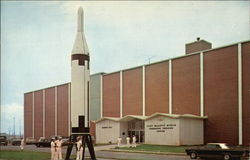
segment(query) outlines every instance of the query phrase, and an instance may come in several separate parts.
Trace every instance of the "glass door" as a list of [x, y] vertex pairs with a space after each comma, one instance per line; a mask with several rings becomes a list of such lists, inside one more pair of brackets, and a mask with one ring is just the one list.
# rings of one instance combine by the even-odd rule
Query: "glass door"
[[143, 143], [144, 141], [144, 131], [139, 131], [139, 143]]

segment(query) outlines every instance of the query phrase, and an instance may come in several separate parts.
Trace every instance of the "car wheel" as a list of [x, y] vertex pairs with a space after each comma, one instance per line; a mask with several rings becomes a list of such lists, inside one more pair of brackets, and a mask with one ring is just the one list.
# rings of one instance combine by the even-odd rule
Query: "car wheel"
[[197, 153], [195, 152], [191, 152], [190, 155], [191, 160], [192, 159], [196, 159], [197, 157]]
[[224, 156], [224, 160], [230, 160], [231, 158], [232, 157], [228, 154], [225, 154]]

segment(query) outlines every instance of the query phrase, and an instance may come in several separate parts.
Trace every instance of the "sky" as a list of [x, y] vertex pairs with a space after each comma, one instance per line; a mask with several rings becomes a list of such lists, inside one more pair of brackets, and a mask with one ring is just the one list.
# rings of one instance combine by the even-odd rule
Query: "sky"
[[78, 7], [82, 6], [84, 10], [84, 31], [90, 52], [91, 65], [90, 66], [91, 74], [102, 72], [108, 73], [134, 67], [183, 55], [185, 50], [185, 44], [191, 42], [195, 41], [197, 37], [211, 42], [214, 48], [240, 42], [245, 41], [250, 39], [250, 1], [135, 1], [59, 1], [45, 2], [25, 1], [18, 2], [12, 1], [1, 1], [1, 121], [0, 132], [13, 133], [14, 129], [14, 116], [15, 118], [15, 132], [23, 134], [23, 105], [24, 93], [61, 84], [70, 82], [70, 60], [71, 52], [76, 34], [77, 26], [77, 11]]

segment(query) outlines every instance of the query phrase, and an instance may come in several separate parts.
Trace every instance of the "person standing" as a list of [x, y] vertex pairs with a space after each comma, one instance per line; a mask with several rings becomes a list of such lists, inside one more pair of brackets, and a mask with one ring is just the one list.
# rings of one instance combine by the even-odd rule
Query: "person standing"
[[57, 147], [58, 159], [61, 160], [62, 160], [62, 139], [60, 136], [56, 143]]
[[52, 138], [51, 145], [51, 160], [54, 160], [55, 152], [55, 140], [56, 139]]
[[135, 135], [133, 135], [132, 142], [132, 147], [136, 147], [136, 139]]
[[55, 146], [54, 159], [54, 160], [58, 160], [58, 137], [55, 137], [55, 142], [54, 140]]
[[76, 160], [82, 160], [83, 147], [82, 146], [82, 139], [83, 138], [79, 137], [78, 136], [76, 145], [77, 153]]
[[130, 139], [129, 135], [126, 139], [127, 143], [127, 147], [130, 147]]
[[121, 145], [122, 138], [120, 136], [117, 140], [117, 146], [120, 147]]
[[24, 148], [24, 138], [22, 138], [21, 141], [20, 148], [22, 152]]

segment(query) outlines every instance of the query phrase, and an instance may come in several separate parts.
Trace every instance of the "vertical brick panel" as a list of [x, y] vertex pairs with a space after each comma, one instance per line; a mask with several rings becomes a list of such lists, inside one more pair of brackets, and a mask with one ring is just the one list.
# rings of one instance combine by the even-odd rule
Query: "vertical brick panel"
[[173, 114], [189, 114], [200, 115], [200, 55], [191, 55], [193, 56], [181, 57], [183, 58], [174, 59], [172, 62], [172, 106]]
[[103, 76], [103, 117], [120, 117], [120, 73], [118, 72], [116, 73], [114, 73], [106, 75]]
[[218, 49], [204, 53], [204, 86], [205, 92], [204, 96], [205, 108], [205, 115], [209, 117], [205, 122], [205, 127], [204, 125], [205, 133], [205, 142], [226, 142], [232, 145], [238, 145], [238, 55], [237, 46], [235, 45], [229, 47]]
[[43, 91], [41, 90], [37, 91], [35, 91], [34, 94], [34, 138], [37, 140], [41, 137], [43, 136]]
[[49, 138], [51, 136], [55, 135], [55, 89], [54, 87], [52, 88], [47, 88], [45, 91], [45, 113], [46, 111], [45, 118], [45, 137]]
[[146, 66], [145, 69], [145, 110], [146, 116], [149, 116], [154, 113], [159, 112], [164, 113], [168, 113], [169, 105], [169, 77], [168, 73], [169, 67], [168, 60], [167, 62], [163, 62]]
[[242, 44], [242, 83], [242, 91], [243, 99], [242, 103], [243, 111], [243, 145], [247, 146], [248, 145], [250, 144], [250, 42], [248, 42]]
[[32, 130], [33, 130], [32, 126], [33, 122], [32, 123], [33, 118], [32, 120], [33, 115], [31, 114], [33, 114], [32, 107], [33, 100], [32, 93], [27, 93], [25, 94], [24, 95], [24, 133], [25, 139], [28, 137], [32, 137]]
[[127, 70], [123, 72], [123, 116], [130, 115], [142, 115], [142, 69], [141, 67], [139, 68]]
[[68, 103], [68, 84], [66, 84], [58, 86], [57, 95], [57, 134], [63, 136], [68, 136]]

